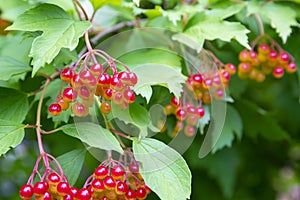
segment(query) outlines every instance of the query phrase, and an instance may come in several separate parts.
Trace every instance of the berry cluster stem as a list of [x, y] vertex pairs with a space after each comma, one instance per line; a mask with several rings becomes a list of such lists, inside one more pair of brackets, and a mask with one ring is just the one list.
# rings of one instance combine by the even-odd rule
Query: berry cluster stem
[[264, 26], [260, 17], [259, 14], [255, 13], [254, 16], [255, 19], [258, 25], [259, 31], [260, 31], [260, 35], [264, 35], [265, 34], [264, 31]]

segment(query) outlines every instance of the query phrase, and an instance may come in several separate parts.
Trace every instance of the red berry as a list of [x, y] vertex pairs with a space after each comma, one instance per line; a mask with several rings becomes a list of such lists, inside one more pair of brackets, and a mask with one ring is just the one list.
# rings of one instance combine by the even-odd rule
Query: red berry
[[223, 82], [228, 82], [230, 80], [231, 76], [229, 72], [225, 70], [224, 70], [222, 71], [221, 72], [221, 77]]
[[98, 79], [98, 85], [105, 87], [108, 87], [110, 84], [111, 80], [111, 76], [109, 74], [105, 73], [103, 74], [101, 74]]
[[94, 174], [95, 178], [100, 179], [101, 179], [105, 178], [108, 174], [108, 172], [109, 172], [107, 167], [101, 165], [99, 166], [98, 166], [94, 172]]
[[107, 100], [111, 100], [113, 94], [113, 90], [110, 88], [106, 88], [108, 89], [104, 89], [103, 97]]
[[90, 83], [93, 78], [94, 80], [94, 77], [92, 73], [88, 70], [82, 70], [79, 74], [79, 76], [82, 81], [82, 82], [86, 83]]
[[129, 167], [128, 165], [130, 171], [133, 173], [139, 173], [139, 165], [137, 164], [132, 164], [134, 163], [130, 164], [129, 163]]
[[53, 116], [56, 116], [60, 114], [62, 110], [60, 105], [56, 103], [52, 104], [51, 104], [48, 109], [49, 113]]
[[90, 200], [91, 196], [91, 195], [88, 189], [87, 188], [83, 188], [79, 190], [78, 191], [76, 195], [76, 198], [79, 200]]
[[224, 97], [224, 89], [222, 88], [217, 88], [214, 90], [214, 94], [215, 98], [220, 99]]
[[72, 195], [68, 194], [65, 196], [64, 196], [63, 200], [74, 200], [74, 197]]
[[63, 70], [62, 70], [60, 74], [60, 77], [62, 81], [67, 82], [71, 82], [71, 81], [73, 77], [73, 75], [74, 75], [72, 70], [68, 68], [67, 68]]
[[119, 105], [123, 104], [124, 100], [123, 102], [123, 96], [121, 92], [115, 92], [115, 94], [114, 92], [112, 96], [112, 100], [115, 104]]
[[187, 114], [185, 110], [181, 108], [177, 110], [176, 114], [176, 118], [181, 121], [185, 119]]
[[129, 103], [133, 103], [135, 99], [135, 95], [133, 91], [129, 88], [125, 90], [124, 89], [123, 95], [125, 102]]
[[110, 82], [111, 89], [112, 88], [118, 90], [120, 90], [123, 86], [124, 88], [124, 85], [121, 80], [121, 78], [120, 80], [117, 76], [113, 76], [113, 77]]
[[264, 54], [268, 54], [270, 50], [270, 47], [266, 44], [260, 44], [258, 47], [258, 52]]
[[60, 97], [58, 100], [58, 104], [60, 105], [62, 110], [67, 110], [69, 107], [69, 102], [66, 102], [63, 97]]
[[208, 77], [204, 79], [204, 85], [206, 88], [210, 88], [213, 84], [213, 79]]
[[234, 65], [230, 63], [229, 63], [225, 65], [225, 70], [227, 71], [232, 75], [236, 73], [236, 69], [235, 65]]
[[63, 92], [63, 97], [66, 102], [71, 102], [76, 100], [77, 96], [77, 92], [72, 88], [68, 87], [69, 88], [65, 88]]
[[130, 81], [129, 72], [125, 71], [118, 73], [118, 76], [117, 76], [120, 81], [124, 84], [129, 85], [127, 84], [131, 82]]
[[280, 64], [284, 64], [283, 65], [288, 63], [289, 59], [289, 54], [285, 52], [283, 52], [279, 54], [279, 60], [278, 60]]
[[71, 187], [69, 191], [69, 195], [73, 196], [71, 197], [76, 197], [76, 195], [78, 191], [78, 189], [74, 187]]
[[70, 190], [70, 187], [68, 183], [66, 182], [60, 182], [57, 186], [57, 191], [59, 195], [63, 196], [68, 194]]
[[27, 184], [23, 185], [20, 189], [19, 194], [22, 199], [31, 199], [31, 198], [33, 195], [34, 191], [33, 187], [29, 184]]
[[90, 71], [94, 76], [98, 77], [102, 72], [103, 66], [100, 64], [94, 64], [90, 67]]
[[289, 63], [286, 67], [286, 71], [289, 73], [294, 73], [297, 69], [297, 67], [295, 63], [293, 62]]
[[219, 74], [218, 74], [214, 76], [213, 79], [213, 84], [216, 88], [217, 87], [221, 86], [221, 80], [219, 76]]
[[130, 189], [126, 192], [125, 196], [126, 198], [126, 200], [136, 200], [136, 196], [137, 198], [135, 191], [134, 191]]
[[186, 126], [184, 129], [184, 131], [185, 135], [189, 137], [194, 136], [196, 132], [194, 127], [192, 126]]
[[114, 179], [119, 179], [123, 178], [124, 174], [125, 174], [124, 169], [120, 166], [117, 165], [115, 166], [111, 169], [111, 174]]
[[246, 73], [250, 72], [251, 68], [251, 66], [249, 64], [245, 63], [244, 64], [243, 62], [239, 64], [238, 67], [239, 71], [242, 73]]
[[129, 72], [128, 76], [129, 74], [129, 81], [128, 85], [131, 86], [137, 85], [136, 84], [138, 80], [138, 79], [135, 73], [133, 72]]
[[177, 121], [175, 128], [174, 126], [174, 131], [177, 132], [181, 131], [183, 129], [184, 125], [185, 124], [181, 121]]
[[189, 115], [191, 116], [187, 116], [187, 120], [186, 120], [188, 125], [189, 125], [193, 126], [197, 124], [198, 118], [198, 116], [194, 115]]
[[116, 185], [116, 193], [119, 195], [124, 195], [128, 190], [128, 186], [122, 181], [118, 181], [118, 183]]
[[193, 82], [197, 85], [203, 84], [202, 83], [202, 75], [200, 74], [194, 74], [192, 77]]
[[51, 194], [48, 192], [46, 192], [43, 197], [43, 200], [51, 200]]
[[240, 52], [239, 55], [239, 59], [241, 62], [245, 62], [249, 61], [250, 58], [249, 53], [247, 50], [244, 50]]
[[78, 95], [79, 96], [83, 99], [89, 99], [91, 96], [91, 92], [90, 91], [86, 86], [82, 86], [79, 90]]
[[71, 82], [72, 87], [76, 89], [81, 87], [83, 84], [83, 82], [82, 82], [80, 77], [79, 74], [75, 74], [72, 79]]
[[98, 192], [102, 192], [104, 189], [104, 184], [102, 180], [98, 179], [94, 179], [92, 182], [91, 186], [92, 186], [93, 191]]
[[252, 60], [257, 58], [257, 53], [254, 51], [250, 51], [249, 54], [249, 58]]
[[72, 107], [72, 112], [75, 116], [82, 117], [87, 116], [89, 112], [88, 108], [87, 108], [81, 103], [77, 102], [73, 104]]
[[47, 179], [49, 182], [50, 183], [59, 183], [60, 181], [60, 177], [57, 173], [53, 172], [54, 173], [49, 174], [47, 178]]
[[175, 96], [173, 97], [172, 97], [170, 102], [172, 106], [176, 108], [179, 107], [180, 103], [180, 102]]
[[136, 196], [137, 198], [142, 200], [146, 198], [147, 194], [147, 191], [145, 190], [146, 189], [141, 187], [137, 189], [136, 192]]
[[196, 108], [192, 106], [188, 106], [190, 107], [186, 107], [188, 108], [186, 109], [188, 114], [192, 114], [192, 115], [196, 114]]
[[269, 53], [269, 59], [274, 60], [276, 59], [278, 54], [277, 53], [275, 50], [271, 50]]
[[104, 114], [107, 114], [111, 112], [111, 105], [107, 102], [103, 102], [100, 107], [100, 111]]
[[44, 195], [47, 191], [48, 190], [48, 186], [47, 182], [42, 181], [40, 182], [36, 182], [36, 184], [34, 186], [33, 190], [35, 195], [38, 196]]
[[205, 111], [203, 107], [199, 106], [201, 107], [196, 108], [196, 112], [197, 112], [199, 118], [201, 118], [205, 115]]
[[284, 68], [282, 67], [275, 67], [273, 70], [273, 76], [276, 78], [281, 78], [284, 74]]
[[115, 188], [116, 184], [116, 183], [113, 177], [111, 176], [106, 176], [103, 182], [104, 183], [104, 187], [108, 190], [111, 190]]

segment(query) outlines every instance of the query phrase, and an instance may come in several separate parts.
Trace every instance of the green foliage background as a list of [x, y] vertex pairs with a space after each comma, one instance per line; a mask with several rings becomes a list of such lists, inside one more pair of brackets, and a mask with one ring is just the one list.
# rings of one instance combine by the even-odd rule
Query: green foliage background
[[[262, 83], [239, 79], [236, 75], [231, 80], [229, 90], [234, 102], [227, 108], [233, 112], [228, 113], [220, 148], [215, 152], [202, 159], [198, 158], [199, 147], [204, 136], [199, 133], [184, 156], [192, 172], [192, 194], [191, 199], [215, 200], [250, 200], [277, 199], [280, 195], [288, 193], [296, 186], [300, 191], [300, 142], [299, 69], [296, 74], [286, 75], [280, 80], [269, 77]], [[95, 18], [103, 29], [108, 29], [121, 22], [132, 21], [138, 16], [148, 21], [145, 26], [154, 27], [162, 27], [178, 31], [175, 39], [197, 50], [201, 45], [212, 50], [222, 62], [238, 64], [238, 53], [248, 45], [245, 41], [247, 32], [250, 42], [260, 33], [253, 16], [245, 17], [247, 13], [259, 13], [265, 25], [265, 33], [271, 36], [287, 51], [294, 57], [298, 66], [300, 66], [300, 31], [299, 27], [300, 11], [300, 4], [296, 1], [275, 1], [276, 7], [270, 7], [267, 13], [265, 9], [254, 6], [262, 2], [252, 1], [243, 2], [236, 7], [231, 7], [234, 3], [230, 1], [200, 1], [199, 7], [174, 6], [180, 2], [176, 0], [166, 1], [152, 0], [150, 1], [127, 1], [121, 6], [120, 1], [92, 1], [95, 7], [100, 8], [102, 12], [111, 12], [111, 15], [103, 15], [96, 13]], [[33, 39], [41, 35], [40, 31], [45, 29], [29, 29], [35, 32], [23, 33], [19, 31], [0, 36], [0, 119], [14, 121], [14, 126], [19, 128], [23, 124], [35, 124], [36, 113], [38, 96], [30, 96], [31, 92], [39, 88], [45, 80], [39, 76], [31, 77], [29, 65], [32, 58], [28, 57]], [[0, 161], [0, 199], [18, 199], [18, 188], [26, 182], [38, 154], [35, 131], [31, 129], [25, 129], [25, 139], [16, 148], [1, 156]], [[76, 165], [80, 166], [84, 157], [84, 161], [79, 178], [72, 180], [80, 187], [89, 175], [100, 162], [84, 151], [81, 141], [60, 131], [53, 134], [43, 136], [44, 143], [48, 152], [57, 157], [76, 149], [75, 155], [82, 155]], [[49, 3], [58, 5], [69, 13], [70, 19], [76, 15], [71, 1], [50, 1], [34, 0], [30, 1], [16, 0], [0, 0], [1, 19], [5, 19], [12, 22], [16, 20], [16, 16], [40, 3]], [[77, 53], [83, 48], [83, 40], [79, 44], [75, 50], [76, 42], [60, 51], [57, 57], [52, 61], [55, 56], [51, 55], [50, 64], [45, 62], [35, 66], [35, 71], [51, 74], [55, 70], [53, 66], [61, 68], [67, 63], [76, 60]], [[68, 114], [58, 119], [48, 118], [47, 108], [58, 91], [55, 84], [49, 90], [42, 112], [42, 122], [44, 130], [50, 130], [61, 125], [59, 121], [69, 122]], [[155, 63], [168, 65], [178, 68], [181, 61], [166, 55], [146, 52], [144, 56]], [[152, 86], [152, 97], [148, 105], [158, 103], [167, 104], [170, 95], [163, 98], [158, 98], [163, 94], [168, 92], [166, 88], [159, 86]], [[182, 39], [182, 35], [198, 40], [196, 47]], [[190, 22], [183, 26], [182, 15], [188, 11]], [[233, 26], [234, 32], [226, 32], [227, 26], [222, 26], [228, 22]], [[140, 61], [133, 61], [129, 54], [127, 60], [130, 67]], [[201, 5], [209, 5], [209, 11], [205, 12], [201, 9]], [[159, 135], [159, 139], [169, 141], [168, 135]], [[0, 137], [1, 149], [7, 143]], [[272, 9], [279, 12], [279, 17], [275, 17]], [[148, 199], [159, 199], [154, 193]], [[118, 51], [118, 47], [113, 45], [111, 51]], [[1, 127], [0, 134], [9, 129]], [[208, 23], [215, 23], [209, 30]], [[145, 103], [145, 99], [140, 97], [139, 101]], [[12, 71], [5, 71], [8, 65]], [[218, 9], [223, 12], [217, 13], [213, 12]], [[205, 24], [202, 19], [209, 20]], [[290, 10], [294, 11], [295, 15], [291, 14]], [[111, 6], [106, 4], [114, 2]], [[64, 156], [62, 162], [68, 157]], [[134, 3], [140, 3], [139, 7]], [[131, 29], [127, 27], [121, 30]], [[40, 69], [44, 63], [45, 67]], [[20, 135], [24, 134], [21, 130]]]

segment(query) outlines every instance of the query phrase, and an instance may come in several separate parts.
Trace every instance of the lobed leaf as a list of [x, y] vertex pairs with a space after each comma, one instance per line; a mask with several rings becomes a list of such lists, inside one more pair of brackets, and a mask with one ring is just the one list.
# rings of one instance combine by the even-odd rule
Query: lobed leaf
[[43, 4], [31, 9], [20, 15], [18, 17], [15, 22], [11, 26], [6, 29], [10, 30], [33, 31], [41, 31], [44, 33], [34, 39], [30, 53], [30, 57], [32, 57], [33, 72], [32, 75], [34, 76], [37, 71], [47, 63], [49, 64], [58, 54], [61, 48], [69, 48], [71, 51], [75, 49], [79, 42], [79, 38], [83, 35], [84, 31], [91, 27], [90, 22], [84, 21], [78, 21], [74, 20], [61, 8], [55, 5], [51, 4]]
[[27, 65], [11, 57], [5, 56], [0, 56], [0, 80], [2, 80], [6, 81], [13, 77], [17, 75], [25, 74], [30, 71], [31, 71], [31, 68]]

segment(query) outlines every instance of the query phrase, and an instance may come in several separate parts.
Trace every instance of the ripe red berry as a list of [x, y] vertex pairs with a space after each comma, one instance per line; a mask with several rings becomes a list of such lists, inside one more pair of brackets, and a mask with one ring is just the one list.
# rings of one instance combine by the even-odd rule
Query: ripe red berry
[[198, 114], [196, 112], [196, 108], [192, 106], [190, 106], [186, 108], [187, 112], [187, 114], [189, 114], [193, 115]]
[[258, 47], [258, 52], [264, 54], [268, 54], [270, 50], [270, 47], [266, 44], [260, 44]]
[[73, 196], [71, 197], [76, 197], [76, 195], [78, 191], [78, 189], [74, 187], [71, 187], [69, 191], [69, 195]]
[[76, 100], [77, 96], [77, 92], [72, 88], [68, 87], [69, 88], [65, 88], [63, 92], [63, 97], [66, 102], [71, 102]]
[[202, 84], [202, 75], [200, 74], [194, 74], [192, 77], [192, 79], [194, 83], [194, 84], [198, 85]]
[[249, 55], [250, 60], [256, 59], [257, 57], [257, 53], [255, 51], [251, 51], [248, 53]]
[[187, 114], [185, 110], [181, 108], [179, 108], [176, 113], [176, 118], [181, 121], [185, 119]]
[[288, 73], [294, 73], [297, 69], [297, 67], [295, 63], [293, 62], [289, 63], [286, 67], [287, 74]]
[[131, 86], [133, 86], [137, 84], [138, 79], [135, 73], [133, 72], [129, 72], [128, 76], [129, 74], [129, 81], [128, 85]]
[[99, 166], [98, 166], [94, 172], [94, 177], [98, 179], [103, 179], [108, 175], [108, 171], [109, 172], [107, 167], [101, 165]]
[[117, 180], [118, 179], [124, 178], [123, 177], [125, 173], [124, 170], [121, 166], [115, 165], [117, 166], [114, 166], [111, 170], [111, 174], [113, 178]]
[[116, 192], [118, 195], [122, 195], [126, 194], [126, 193], [128, 190], [128, 186], [122, 181], [118, 181], [116, 185], [116, 189], [115, 187]]
[[63, 200], [74, 200], [74, 197], [72, 195], [68, 194], [65, 196], [64, 196]]
[[125, 195], [126, 199], [127, 200], [136, 200], [136, 196], [137, 198], [135, 191], [131, 189], [129, 189], [126, 193]]
[[204, 88], [205, 86], [208, 90], [211, 86], [212, 88], [213, 83], [213, 79], [209, 77], [208, 77], [204, 79]]
[[174, 96], [173, 96], [170, 101], [170, 104], [174, 107], [176, 108], [179, 107], [180, 103], [180, 101]]
[[199, 118], [201, 118], [205, 115], [205, 111], [203, 107], [201, 106], [200, 106], [196, 108], [196, 112], [197, 112]]
[[284, 68], [282, 67], [275, 67], [273, 70], [273, 76], [276, 78], [281, 78], [284, 74]]
[[78, 97], [79, 96], [83, 99], [89, 99], [91, 97], [91, 93], [89, 89], [85, 86], [83, 86], [79, 89], [78, 93]]
[[221, 72], [221, 76], [222, 82], [228, 82], [230, 80], [231, 76], [229, 72], [225, 70], [224, 70], [222, 71]]
[[83, 82], [82, 82], [80, 77], [79, 74], [74, 74], [72, 80], [71, 79], [71, 84], [74, 89], [80, 88], [83, 84]]
[[111, 88], [108, 88], [103, 90], [104, 92], [103, 93], [103, 97], [107, 100], [111, 100], [112, 99], [113, 91]]
[[98, 179], [94, 179], [92, 182], [91, 186], [92, 186], [93, 191], [98, 192], [102, 192], [104, 189], [104, 184], [102, 180]]
[[115, 188], [116, 184], [116, 183], [113, 177], [111, 176], [106, 176], [103, 181], [104, 185], [104, 186], [107, 190], [111, 190]]
[[222, 99], [223, 98], [225, 93], [223, 88], [216, 88], [214, 91], [214, 97], [217, 99]]
[[92, 73], [88, 70], [82, 70], [79, 74], [79, 76], [83, 83], [90, 83], [93, 78], [94, 80], [94, 77]]
[[128, 85], [130, 82], [129, 72], [125, 71], [118, 73], [118, 76], [117, 76], [120, 81], [124, 84]]
[[33, 190], [35, 195], [38, 196], [44, 195], [47, 191], [48, 190], [48, 186], [47, 182], [43, 181], [39, 181], [41, 182], [36, 182], [36, 184], [34, 186]]
[[225, 65], [225, 70], [227, 71], [232, 75], [236, 73], [236, 69], [235, 65], [234, 65], [230, 63], [229, 63]]
[[135, 99], [135, 95], [133, 91], [129, 88], [125, 89], [127, 90], [124, 90], [123, 94], [124, 100], [125, 102], [129, 103], [133, 103]]
[[32, 198], [34, 192], [33, 188], [30, 184], [27, 184], [23, 185], [20, 189], [19, 194], [22, 199], [31, 199], [31, 196]]
[[111, 76], [109, 74], [105, 73], [103, 74], [101, 74], [98, 79], [98, 85], [102, 86], [103, 87], [108, 87], [110, 84], [111, 80]]
[[123, 96], [121, 92], [115, 92], [115, 94], [114, 92], [112, 96], [112, 100], [115, 104], [119, 105], [123, 104], [124, 100], [123, 102]]
[[76, 195], [76, 198], [79, 200], [90, 200], [91, 196], [91, 195], [88, 189], [87, 188], [83, 188], [79, 190], [78, 191]]
[[245, 63], [244, 64], [243, 62], [239, 64], [238, 67], [239, 71], [242, 73], [246, 73], [250, 72], [251, 68], [251, 66], [249, 64]]
[[146, 198], [147, 196], [147, 192], [145, 188], [141, 187], [137, 189], [136, 192], [136, 197], [140, 200], [142, 200]]
[[281, 52], [278, 57], [279, 64], [282, 64], [283, 65], [288, 63], [289, 59], [289, 54], [285, 52]]
[[60, 177], [57, 173], [53, 172], [54, 173], [49, 174], [47, 178], [47, 179], [50, 185], [52, 183], [56, 184], [57, 182], [57, 185], [60, 181]]
[[51, 104], [48, 109], [49, 113], [53, 116], [56, 116], [60, 114], [62, 110], [60, 105], [56, 103], [52, 104]]
[[122, 87], [124, 87], [124, 85], [121, 80], [121, 79], [118, 78], [116, 74], [115, 76], [113, 76], [110, 82], [111, 89], [112, 88], [116, 90], [121, 90]]
[[67, 68], [63, 70], [62, 70], [60, 74], [60, 77], [62, 81], [67, 82], [71, 82], [72, 79], [74, 74], [72, 70], [68, 68]]
[[70, 190], [70, 187], [68, 183], [66, 182], [60, 182], [57, 186], [57, 191], [59, 195], [64, 196], [68, 194]]

